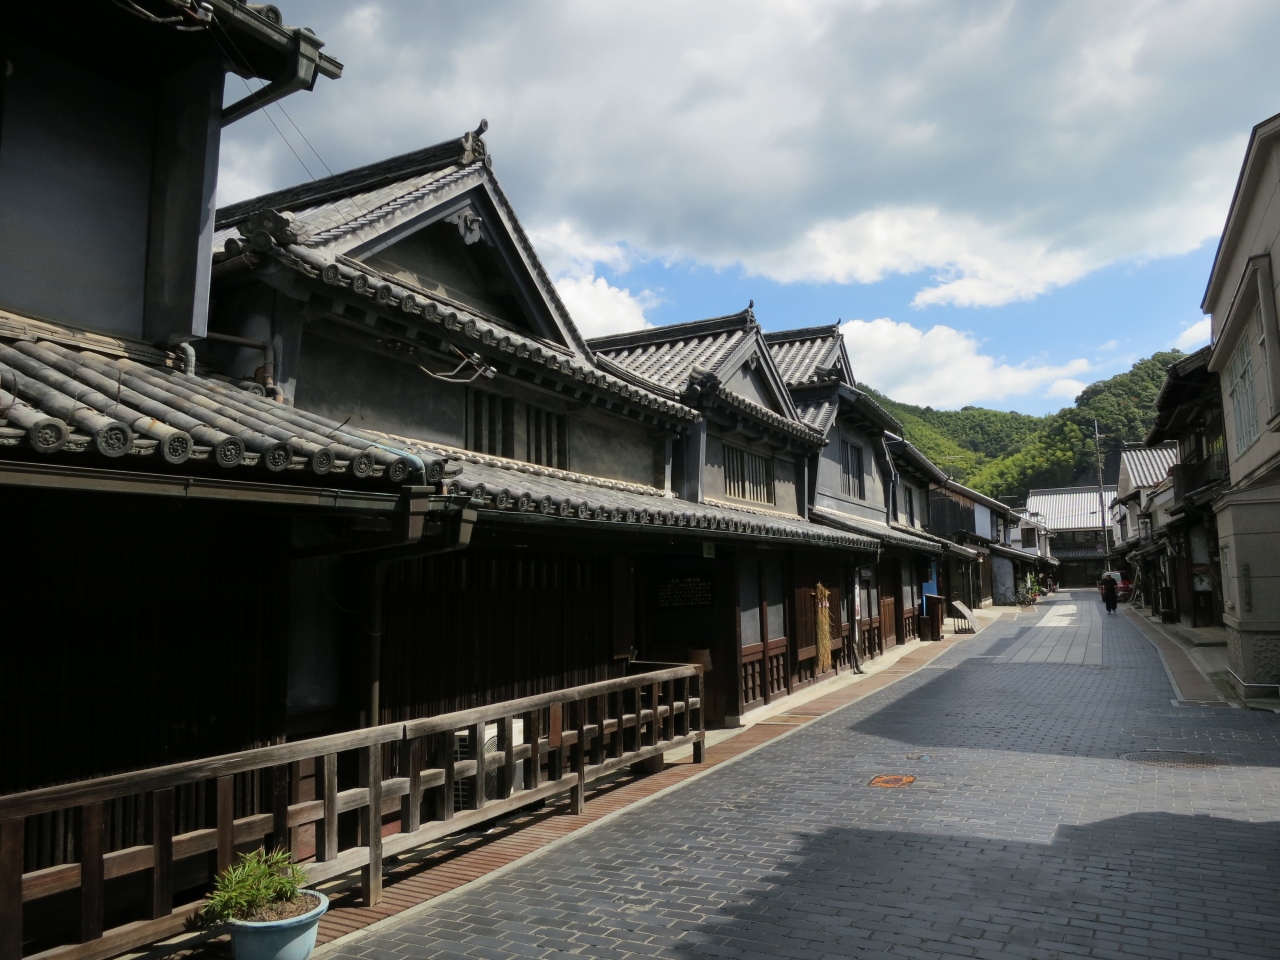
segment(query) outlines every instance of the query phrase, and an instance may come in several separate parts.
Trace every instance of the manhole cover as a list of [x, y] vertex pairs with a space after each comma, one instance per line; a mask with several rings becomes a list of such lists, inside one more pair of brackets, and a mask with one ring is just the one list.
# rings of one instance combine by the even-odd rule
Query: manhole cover
[[1212, 755], [1200, 753], [1172, 751], [1141, 751], [1124, 755], [1122, 759], [1132, 762], [1156, 766], [1176, 768], [1198, 768], [1222, 765], [1223, 761]]
[[870, 780], [868, 785], [876, 787], [891, 788], [905, 788], [915, 781], [916, 777], [908, 775], [878, 775]]

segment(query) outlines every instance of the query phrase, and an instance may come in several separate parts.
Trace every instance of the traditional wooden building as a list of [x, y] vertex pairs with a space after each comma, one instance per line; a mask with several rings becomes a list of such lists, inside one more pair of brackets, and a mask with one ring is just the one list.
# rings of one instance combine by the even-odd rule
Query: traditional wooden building
[[[1130, 549], [1124, 556], [1135, 567], [1143, 603], [1168, 622], [1181, 622], [1193, 627], [1222, 626], [1225, 609], [1219, 539], [1213, 501], [1229, 484], [1221, 396], [1217, 375], [1208, 369], [1211, 350], [1207, 347], [1172, 365], [1156, 401], [1156, 421], [1146, 440], [1145, 460], [1139, 452], [1123, 451], [1139, 465], [1126, 476], [1123, 461], [1118, 502], [1136, 519], [1121, 530]], [[1155, 469], [1141, 469], [1154, 461]], [[1134, 489], [1125, 495], [1127, 483]]]
[[1110, 546], [1108, 509], [1116, 494], [1116, 486], [1108, 485], [1102, 488], [1087, 486], [1033, 489], [1029, 492], [1027, 511], [1046, 524], [1053, 537], [1053, 554], [1060, 562], [1059, 573], [1060, 585], [1067, 588], [1095, 586], [1107, 567]]
[[[807, 687], [851, 663], [859, 633], [850, 599], [855, 569], [875, 562], [879, 543], [866, 533], [808, 523], [811, 472], [824, 435], [801, 417], [771, 356], [770, 348], [750, 308], [734, 315], [591, 340], [600, 365], [644, 388], [695, 408], [702, 415], [699, 426], [671, 448], [671, 491], [683, 501], [748, 511], [766, 522], [804, 523], [805, 528], [827, 531], [844, 548], [839, 551], [746, 549], [737, 552], [734, 644], [711, 651], [713, 663], [719, 656], [728, 666], [711, 685], [724, 700], [725, 721], [732, 724], [746, 711]], [[824, 614], [832, 619], [829, 629], [818, 626]], [[736, 689], [724, 685], [729, 677], [736, 678]]]
[[871, 537], [881, 546], [879, 560], [854, 567], [856, 584], [852, 590], [861, 656], [873, 656], [890, 646], [933, 634], [923, 620], [925, 595], [940, 593], [940, 577], [946, 577], [942, 557], [952, 544], [928, 533], [928, 492], [931, 484], [945, 481], [947, 477], [903, 438], [901, 424], [856, 385], [848, 352], [838, 325], [766, 333], [772, 356], [803, 421], [820, 432], [824, 445], [811, 456], [809, 493], [812, 521]]

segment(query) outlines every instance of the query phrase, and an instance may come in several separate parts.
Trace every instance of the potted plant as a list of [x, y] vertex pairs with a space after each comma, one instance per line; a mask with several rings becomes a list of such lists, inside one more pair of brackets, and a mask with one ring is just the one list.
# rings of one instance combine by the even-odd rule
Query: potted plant
[[202, 909], [201, 916], [206, 923], [224, 923], [228, 925], [235, 960], [307, 960], [315, 945], [319, 920], [328, 908], [328, 897], [316, 891], [303, 889], [305, 877], [300, 867], [292, 861], [288, 850], [280, 849], [270, 852], [259, 849], [243, 855], [216, 878], [214, 889]]

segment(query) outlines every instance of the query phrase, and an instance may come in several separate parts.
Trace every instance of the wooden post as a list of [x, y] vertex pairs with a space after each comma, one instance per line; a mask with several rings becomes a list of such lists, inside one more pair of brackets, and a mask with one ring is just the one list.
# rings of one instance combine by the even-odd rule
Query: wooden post
[[368, 788], [368, 803], [363, 811], [364, 832], [367, 839], [368, 863], [362, 870], [361, 882], [364, 905], [371, 908], [382, 900], [382, 797], [381, 744], [372, 744], [362, 749], [361, 757]]
[[434, 819], [443, 821], [452, 819], [454, 811], [454, 790], [455, 768], [456, 735], [454, 731], [446, 731], [436, 736], [436, 752], [433, 766], [443, 769], [444, 779], [443, 783], [436, 791], [435, 814]]
[[316, 859], [321, 862], [332, 860], [338, 855], [337, 770], [337, 754], [328, 754], [318, 758], [317, 785], [323, 805], [323, 819], [316, 830]]
[[474, 810], [483, 809], [485, 802], [485, 770], [486, 764], [485, 757], [486, 725], [485, 721], [480, 721], [470, 727], [468, 734], [470, 759], [474, 759], [476, 765], [474, 774], [470, 808]]
[[673, 680], [668, 680], [663, 683], [663, 688], [668, 712], [662, 723], [662, 740], [669, 741], [675, 739], [675, 712], [674, 708], [675, 700], [674, 694], [675, 688]]
[[548, 710], [549, 719], [547, 732], [548, 748], [548, 768], [547, 777], [548, 781], [558, 781], [562, 775], [562, 756], [563, 704], [558, 701], [550, 704]]
[[615, 721], [615, 730], [609, 742], [608, 755], [610, 759], [620, 758], [625, 753], [625, 732], [622, 726], [622, 716], [625, 712], [625, 690], [620, 691], [605, 695], [613, 709], [609, 717]]
[[403, 770], [407, 773], [408, 785], [408, 792], [401, 800], [401, 833], [413, 833], [419, 828], [421, 821], [422, 788], [421, 783], [422, 761], [422, 737], [401, 741], [400, 746]]
[[218, 777], [216, 783], [216, 820], [217, 840], [215, 866], [218, 874], [232, 866], [234, 855], [234, 775]]
[[498, 787], [497, 792], [498, 799], [507, 799], [512, 795], [515, 789], [514, 777], [515, 769], [513, 730], [514, 726], [513, 717], [507, 716], [499, 719], [497, 723], [497, 746], [503, 757], [503, 764], [499, 771]]
[[76, 811], [76, 831], [78, 836], [81, 877], [79, 896], [80, 923], [79, 930], [79, 939], [82, 943], [101, 938], [103, 931], [104, 899], [104, 804], [100, 801], [80, 806]]
[[380, 686], [383, 620], [383, 592], [386, 566], [382, 563], [376, 561], [372, 564], [370, 602], [367, 630], [368, 638], [368, 715], [366, 726], [378, 726], [380, 721]]
[[289, 764], [279, 764], [271, 767], [272, 787], [272, 846], [276, 849], [291, 850], [288, 822], [288, 810], [290, 798], [290, 775]]
[[153, 855], [153, 866], [150, 872], [147, 909], [151, 920], [166, 917], [173, 911], [173, 855], [172, 842], [174, 826], [174, 787], [155, 790], [151, 796], [151, 809], [150, 836]]
[[23, 939], [23, 909], [24, 833], [25, 821], [22, 817], [0, 822], [0, 960], [21, 960]]
[[578, 779], [571, 791], [571, 814], [582, 815], [585, 809], [586, 767], [586, 751], [585, 736], [586, 718], [588, 701], [580, 700], [573, 704], [574, 720], [577, 736], [571, 747], [571, 769]]
[[700, 738], [693, 744], [693, 753], [692, 758], [694, 763], [701, 764], [705, 762], [705, 729], [703, 703], [705, 702], [704, 675], [700, 666], [696, 678], [696, 689], [699, 702], [697, 710], [697, 730]]

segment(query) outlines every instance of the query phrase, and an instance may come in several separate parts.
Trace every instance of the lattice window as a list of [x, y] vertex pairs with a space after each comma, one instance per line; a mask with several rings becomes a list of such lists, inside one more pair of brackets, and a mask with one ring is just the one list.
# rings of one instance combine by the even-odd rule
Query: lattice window
[[531, 404], [526, 404], [526, 461], [532, 463], [569, 470], [568, 429], [567, 417], [549, 412]]
[[1036, 529], [1033, 527], [1021, 528], [1021, 543], [1024, 548], [1033, 549], [1037, 546], [1037, 542]]
[[764, 457], [739, 448], [725, 445], [725, 488], [727, 496], [738, 499], [771, 504], [775, 502], [773, 464], [771, 458]]
[[[1234, 419], [1236, 452], [1239, 456], [1256, 441], [1260, 434], [1254, 379], [1253, 358], [1249, 338], [1247, 334], [1242, 337], [1233, 354], [1228, 369], [1229, 393]], [[1259, 307], [1255, 312], [1254, 318], [1260, 340], [1262, 327], [1261, 312]]]
[[842, 442], [842, 467], [841, 482], [844, 495], [861, 499], [865, 499], [865, 483], [863, 469], [863, 452], [860, 446], [847, 442]]

